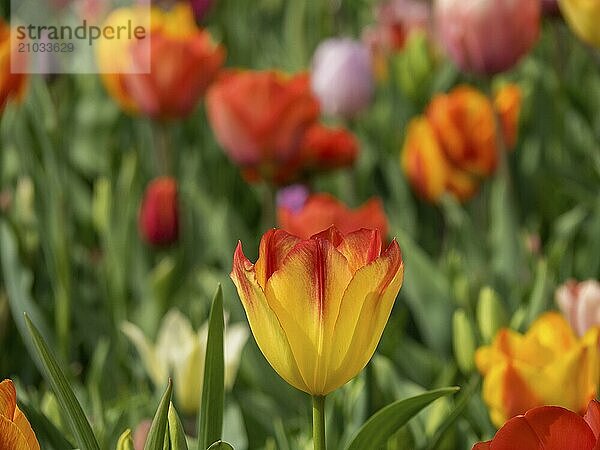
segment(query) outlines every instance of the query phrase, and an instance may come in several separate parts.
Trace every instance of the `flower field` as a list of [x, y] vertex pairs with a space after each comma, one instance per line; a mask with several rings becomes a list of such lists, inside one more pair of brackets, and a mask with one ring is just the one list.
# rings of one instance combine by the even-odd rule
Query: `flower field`
[[[16, 1], [1, 0], [0, 9], [0, 450], [336, 450], [592, 450], [600, 448], [600, 169], [600, 1], [594, 0], [163, 0], [159, 1], [53, 0], [45, 2], [54, 17], [73, 17], [87, 34], [94, 69], [86, 72], [76, 44], [55, 43], [50, 26], [38, 37], [15, 16]], [[115, 29], [130, 37], [114, 38]]]

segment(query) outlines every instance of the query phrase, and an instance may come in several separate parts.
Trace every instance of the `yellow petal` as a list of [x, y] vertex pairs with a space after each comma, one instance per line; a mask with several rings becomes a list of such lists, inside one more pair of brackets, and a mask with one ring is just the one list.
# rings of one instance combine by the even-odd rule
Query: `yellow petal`
[[270, 307], [276, 315], [288, 338], [289, 343], [301, 374], [311, 394], [323, 394], [327, 380], [329, 355], [332, 342], [333, 329], [340, 310], [340, 306], [344, 292], [353, 276], [345, 258], [325, 236], [304, 241], [294, 247], [285, 259], [280, 269], [275, 272], [267, 282], [266, 297]]
[[356, 375], [365, 366], [372, 356], [378, 344], [403, 281], [403, 266], [400, 249], [394, 240], [382, 256], [356, 272], [344, 294], [339, 315], [336, 320], [334, 334], [330, 340], [332, 344], [331, 371], [324, 394], [330, 392], [344, 384]]
[[166, 364], [158, 359], [154, 347], [148, 340], [140, 328], [129, 322], [124, 322], [121, 326], [121, 330], [129, 339], [135, 347], [150, 378], [156, 386], [161, 386], [166, 383], [168, 376], [168, 370]]
[[236, 286], [250, 325], [251, 330], [261, 351], [276, 372], [291, 385], [308, 393], [308, 388], [301, 376], [287, 337], [282, 328], [275, 314], [270, 307], [263, 291], [256, 278], [254, 266], [243, 254], [240, 242], [236, 248], [231, 278]]
[[173, 367], [174, 373], [174, 379], [175, 397], [177, 402], [177, 406], [185, 413], [190, 415], [196, 413], [199, 409], [203, 384], [205, 353], [205, 346], [201, 346], [197, 341], [189, 350], [185, 357], [181, 359], [179, 363]]
[[336, 247], [346, 258], [353, 274], [361, 268], [370, 263], [380, 256], [382, 248], [382, 239], [380, 230], [371, 230], [364, 229], [345, 235], [341, 244]]

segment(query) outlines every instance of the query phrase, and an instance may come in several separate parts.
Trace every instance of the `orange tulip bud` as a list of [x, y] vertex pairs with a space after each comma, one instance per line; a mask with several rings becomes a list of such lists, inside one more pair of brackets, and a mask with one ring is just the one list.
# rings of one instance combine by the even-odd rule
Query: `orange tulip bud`
[[177, 241], [179, 234], [179, 214], [177, 190], [177, 184], [175, 180], [169, 177], [161, 177], [151, 182], [147, 187], [139, 215], [139, 228], [142, 235], [147, 242], [153, 245], [160, 246], [166, 246], [172, 244]]
[[515, 84], [507, 84], [497, 91], [494, 102], [494, 106], [500, 117], [501, 124], [506, 146], [508, 150], [513, 150], [517, 142], [518, 130], [522, 99], [522, 92], [520, 87]]
[[295, 211], [282, 205], [278, 210], [278, 220], [281, 228], [295, 235], [305, 239], [326, 229], [333, 225], [345, 234], [362, 229], [378, 229], [385, 237], [388, 229], [387, 219], [381, 201], [375, 198], [370, 200], [360, 207], [354, 210], [350, 209], [334, 197], [328, 194], [313, 194], [307, 200], [301, 210]]

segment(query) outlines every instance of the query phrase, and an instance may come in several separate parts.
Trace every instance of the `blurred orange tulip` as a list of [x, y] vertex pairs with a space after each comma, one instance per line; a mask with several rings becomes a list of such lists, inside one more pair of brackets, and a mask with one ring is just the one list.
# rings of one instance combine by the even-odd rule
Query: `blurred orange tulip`
[[497, 113], [504, 139], [509, 148], [513, 148], [516, 142], [521, 101], [521, 89], [515, 85], [507, 85], [498, 91], [493, 106], [491, 102], [484, 94], [469, 86], [459, 86], [449, 93], [434, 97], [427, 108], [426, 115], [412, 120], [409, 124], [401, 158], [402, 164], [410, 182], [419, 195], [432, 202], [437, 202], [447, 191], [463, 202], [473, 196], [482, 177], [490, 176], [495, 170], [498, 162], [497, 124]]
[[290, 233], [303, 239], [307, 239], [320, 232], [327, 229], [333, 225], [342, 233], [347, 234], [362, 229], [378, 229], [384, 237], [388, 230], [388, 223], [382, 203], [379, 199], [373, 198], [360, 207], [354, 210], [350, 209], [334, 197], [328, 194], [313, 194], [307, 200], [302, 209], [296, 212], [284, 206], [278, 208], [278, 220], [280, 227]]
[[28, 420], [16, 404], [16, 390], [12, 381], [7, 379], [0, 383], [0, 449], [5, 450], [40, 450], [40, 446]]
[[26, 86], [26, 75], [19, 73], [13, 73], [11, 63], [25, 64], [24, 53], [18, 53], [15, 47], [11, 46], [11, 31], [9, 25], [0, 17], [0, 113], [4, 108], [10, 99], [19, 99], [23, 96]]
[[[178, 3], [171, 11], [164, 11], [156, 7], [152, 9], [150, 38], [131, 43], [122, 41], [102, 41], [98, 55], [98, 62], [105, 72], [113, 72], [102, 76], [105, 85], [110, 94], [118, 101], [122, 108], [131, 113], [142, 113], [154, 119], [177, 119], [186, 117], [191, 113], [224, 63], [225, 51], [223, 47], [214, 43], [209, 33], [197, 27], [190, 5]], [[131, 16], [138, 13], [135, 8], [117, 10], [108, 18], [108, 23], [117, 24], [129, 20]], [[150, 67], [149, 73], [143, 73], [142, 67]]]
[[261, 179], [272, 180], [278, 179], [278, 170], [283, 166], [292, 163], [300, 150], [305, 133], [317, 120], [319, 113], [319, 105], [311, 92], [308, 74], [289, 76], [273, 71], [256, 72], [252, 71], [234, 71], [223, 75], [209, 90], [207, 97], [208, 117], [218, 142], [233, 162], [246, 169], [256, 172]]
[[474, 88], [467, 86], [459, 86], [447, 94], [436, 96], [430, 103], [427, 109], [426, 115], [436, 134], [445, 154], [453, 164], [467, 171], [483, 176], [493, 173], [497, 164], [496, 129], [494, 111], [490, 102], [486, 96]]
[[499, 427], [507, 420], [532, 408], [544, 405], [561, 406], [582, 414], [587, 406], [597, 393], [600, 370], [599, 328], [591, 329], [579, 340], [565, 319], [559, 313], [546, 313], [533, 323], [527, 333], [523, 335], [507, 329], [500, 330], [491, 345], [477, 349], [475, 360], [478, 368], [484, 377], [483, 390], [483, 398], [488, 406], [493, 423]]

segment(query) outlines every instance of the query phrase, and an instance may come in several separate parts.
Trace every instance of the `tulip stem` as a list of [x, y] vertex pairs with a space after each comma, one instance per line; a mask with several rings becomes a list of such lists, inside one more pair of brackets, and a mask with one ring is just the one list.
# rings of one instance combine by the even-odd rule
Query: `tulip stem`
[[325, 427], [325, 396], [313, 396], [312, 399], [313, 427], [313, 434], [314, 450], [326, 450]]
[[171, 157], [171, 131], [168, 123], [160, 122], [154, 123], [155, 135], [155, 142], [156, 160], [158, 172], [161, 175], [171, 175], [172, 166]]

